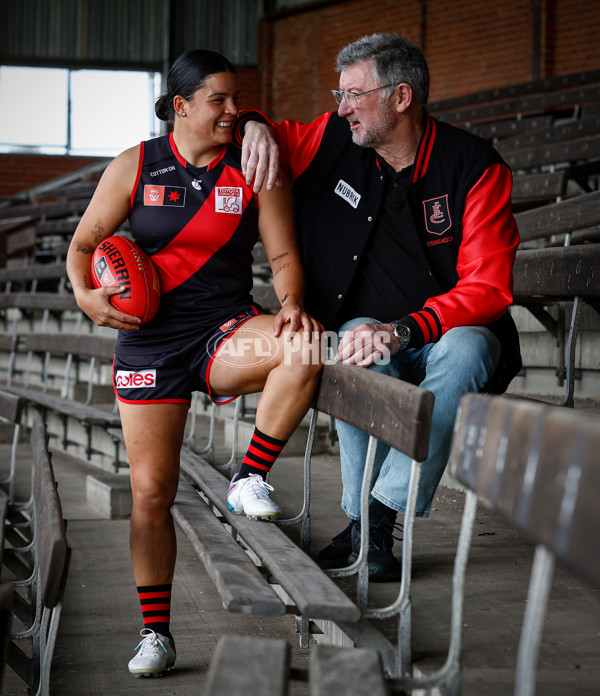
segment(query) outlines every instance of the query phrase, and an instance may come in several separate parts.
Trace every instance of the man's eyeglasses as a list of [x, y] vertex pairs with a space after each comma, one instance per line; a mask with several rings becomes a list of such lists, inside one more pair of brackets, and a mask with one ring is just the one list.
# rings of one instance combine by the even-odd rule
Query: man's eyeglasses
[[389, 87], [394, 86], [391, 84], [387, 85], [383, 85], [367, 91], [360, 93], [345, 92], [337, 89], [331, 91], [332, 94], [337, 104], [341, 105], [343, 99], [345, 99], [352, 109], [358, 108], [358, 99], [370, 93]]

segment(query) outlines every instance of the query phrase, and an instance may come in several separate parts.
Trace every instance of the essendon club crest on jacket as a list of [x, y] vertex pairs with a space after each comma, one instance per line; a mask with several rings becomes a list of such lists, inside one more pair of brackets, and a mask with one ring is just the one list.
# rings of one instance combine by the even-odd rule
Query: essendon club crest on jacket
[[186, 191], [185, 187], [175, 186], [166, 186], [144, 185], [144, 206], [166, 206], [185, 207], [185, 197]]
[[448, 194], [423, 201], [425, 224], [427, 231], [433, 234], [441, 235], [448, 231], [452, 225], [448, 203]]

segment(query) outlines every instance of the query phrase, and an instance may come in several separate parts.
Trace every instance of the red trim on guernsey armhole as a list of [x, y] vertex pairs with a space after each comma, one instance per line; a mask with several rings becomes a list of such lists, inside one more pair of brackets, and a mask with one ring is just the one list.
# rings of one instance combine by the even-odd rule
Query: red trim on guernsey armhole
[[144, 144], [143, 140], [140, 144], [140, 152], [138, 165], [138, 169], [134, 186], [132, 192], [130, 196], [130, 209], [133, 208], [134, 199], [139, 183], [141, 176], [143, 164], [144, 150]]

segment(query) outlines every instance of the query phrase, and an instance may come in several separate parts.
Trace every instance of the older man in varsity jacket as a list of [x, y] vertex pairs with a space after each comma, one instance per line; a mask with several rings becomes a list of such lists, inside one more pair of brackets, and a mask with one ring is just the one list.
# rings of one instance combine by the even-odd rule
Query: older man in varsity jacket
[[[416, 512], [426, 518], [448, 457], [454, 419], [460, 397], [467, 392], [503, 392], [521, 366], [517, 331], [507, 310], [512, 301], [512, 266], [520, 237], [511, 210], [512, 171], [492, 147], [473, 135], [432, 118], [426, 109], [430, 76], [422, 52], [399, 35], [373, 34], [348, 45], [338, 54], [339, 89], [332, 90], [339, 109], [306, 124], [288, 121], [275, 125], [256, 112], [247, 112], [239, 119], [240, 132], [245, 132], [243, 156], [249, 181], [256, 175], [256, 188], [261, 186], [271, 153], [268, 187], [274, 183], [278, 165], [274, 162], [270, 123], [280, 150], [281, 164], [292, 180], [297, 231], [306, 274], [305, 309], [340, 336], [338, 358], [346, 363], [365, 367], [421, 386], [436, 395], [428, 456], [423, 465]], [[401, 564], [391, 551], [397, 512], [405, 512], [411, 463], [408, 457], [379, 443], [369, 509], [369, 574], [372, 582], [399, 579]], [[351, 522], [316, 558], [322, 567], [346, 566], [355, 560], [360, 540], [360, 491], [368, 436], [346, 424], [338, 422], [343, 489], [342, 506]]]

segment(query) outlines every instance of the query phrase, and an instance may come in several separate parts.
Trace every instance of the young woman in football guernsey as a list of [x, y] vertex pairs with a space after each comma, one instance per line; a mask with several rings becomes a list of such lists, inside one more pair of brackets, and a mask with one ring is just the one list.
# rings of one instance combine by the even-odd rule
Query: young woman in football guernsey
[[[228, 506], [237, 513], [267, 519], [279, 515], [279, 506], [268, 497], [272, 488], [265, 480], [271, 466], [310, 406], [317, 387], [321, 369], [319, 334], [323, 327], [303, 310], [303, 274], [296, 244], [289, 187], [278, 187], [255, 194], [241, 173], [241, 152], [232, 142], [233, 125], [238, 115], [236, 70], [226, 58], [212, 51], [192, 50], [177, 58], [169, 73], [166, 93], [155, 103], [158, 118], [174, 123], [172, 132], [126, 150], [109, 164], [73, 237], [67, 260], [68, 273], [79, 306], [96, 324], [119, 329], [114, 366], [114, 380], [131, 472], [133, 503], [130, 532], [132, 562], [144, 620], [141, 642], [128, 667], [133, 675], [154, 676], [174, 667], [175, 649], [169, 626], [169, 609], [176, 554], [175, 530], [170, 510], [178, 485], [180, 452], [192, 390], [207, 392], [215, 402], [224, 403], [242, 394], [261, 392], [256, 414], [256, 428], [246, 456], [228, 491]], [[92, 287], [91, 257], [98, 244], [117, 231], [127, 218], [133, 239], [151, 258], [160, 276], [161, 300], [157, 314], [146, 324], [111, 305], [110, 297], [122, 290], [118, 287]], [[265, 315], [252, 299], [252, 250], [259, 236], [268, 255], [281, 308], [276, 316]]]

